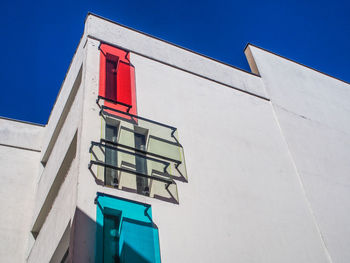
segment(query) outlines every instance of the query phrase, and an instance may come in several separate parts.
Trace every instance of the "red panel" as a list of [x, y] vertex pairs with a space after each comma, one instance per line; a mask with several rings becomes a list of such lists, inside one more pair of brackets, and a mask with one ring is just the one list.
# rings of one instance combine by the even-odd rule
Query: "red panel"
[[117, 82], [117, 100], [119, 101], [127, 104], [132, 105], [132, 101], [131, 80], [131, 66], [122, 62], [119, 65], [118, 71]]
[[[101, 49], [100, 60], [100, 78], [99, 95], [105, 97], [127, 104], [132, 105], [132, 107], [129, 112], [132, 114], [137, 115], [135, 80], [135, 69], [131, 64], [129, 58], [129, 52], [105, 44], [101, 44], [100, 49]], [[127, 111], [127, 107], [122, 105], [118, 105], [108, 102], [103, 102], [106, 106], [123, 111]], [[119, 116], [126, 117], [126, 115], [113, 113]]]

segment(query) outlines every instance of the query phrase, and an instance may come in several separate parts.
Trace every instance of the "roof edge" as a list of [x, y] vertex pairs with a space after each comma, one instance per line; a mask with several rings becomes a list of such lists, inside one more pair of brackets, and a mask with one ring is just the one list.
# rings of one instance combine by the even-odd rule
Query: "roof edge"
[[47, 125], [32, 122], [28, 121], [20, 120], [6, 117], [0, 116], [0, 119], [11, 121], [22, 123], [26, 124], [33, 125], [41, 127], [45, 127]]
[[311, 67], [296, 61], [286, 57], [278, 54], [274, 52], [261, 47], [256, 45], [249, 42], [245, 45], [244, 51], [250, 46], [257, 48], [274, 55], [280, 57], [284, 59], [292, 62], [307, 68], [322, 74], [324, 75], [332, 78], [345, 83], [346, 84], [350, 85], [350, 82], [348, 82], [342, 79], [338, 78], [326, 73]]
[[238, 67], [230, 64], [211, 57], [198, 52], [194, 51], [190, 49], [171, 42], [163, 39], [144, 32], [133, 28], [114, 21], [112, 20], [93, 13], [92, 12], [88, 12], [87, 16], [85, 18], [84, 23], [86, 23], [86, 21], [89, 15], [91, 15], [104, 20], [112, 23], [125, 28], [132, 31], [142, 34], [146, 36], [160, 41], [165, 43], [176, 47], [181, 49], [195, 54], [211, 60], [216, 62], [227, 66], [243, 72], [260, 78], [260, 75], [258, 75], [252, 72]]

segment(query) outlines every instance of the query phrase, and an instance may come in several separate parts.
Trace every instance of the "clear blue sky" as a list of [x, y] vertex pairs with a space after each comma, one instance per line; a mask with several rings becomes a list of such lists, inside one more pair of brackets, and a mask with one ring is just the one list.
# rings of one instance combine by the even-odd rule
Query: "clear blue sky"
[[329, 0], [279, 1], [189, 1], [134, 1], [130, 0], [118, 1], [65, 0], [57, 1], [26, 1], [6, 0], [1, 2], [0, 30], [1, 34], [0, 48], [2, 52], [0, 63], [1, 85], [0, 108], [0, 116], [39, 123], [46, 124], [53, 105], [73, 55], [83, 31], [84, 21], [87, 12], [91, 12], [174, 43], [246, 70], [249, 70], [243, 51], [247, 42], [252, 43], [346, 81], [350, 82], [350, 1]]

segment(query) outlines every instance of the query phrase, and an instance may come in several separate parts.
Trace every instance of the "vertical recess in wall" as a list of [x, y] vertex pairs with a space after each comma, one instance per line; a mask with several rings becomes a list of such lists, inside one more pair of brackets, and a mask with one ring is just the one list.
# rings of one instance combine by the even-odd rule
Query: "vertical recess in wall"
[[[100, 72], [99, 95], [106, 98], [122, 103], [127, 104], [132, 106], [129, 112], [132, 114], [137, 115], [136, 97], [135, 78], [135, 71], [134, 67], [130, 62], [130, 55], [127, 51], [110, 46], [106, 44], [100, 44]], [[105, 101], [104, 105], [125, 112], [128, 108], [123, 105], [115, 104], [111, 102]], [[112, 113], [122, 117], [127, 119], [127, 115]]]

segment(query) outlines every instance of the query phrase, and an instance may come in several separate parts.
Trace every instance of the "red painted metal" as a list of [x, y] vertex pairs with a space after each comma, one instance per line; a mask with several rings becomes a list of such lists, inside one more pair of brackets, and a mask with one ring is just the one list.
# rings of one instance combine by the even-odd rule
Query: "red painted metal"
[[[135, 78], [135, 70], [133, 66], [130, 62], [130, 57], [129, 52], [105, 44], [101, 44], [100, 49], [100, 72], [99, 91], [99, 95], [120, 102], [131, 105], [132, 107], [129, 112], [132, 114], [137, 115], [136, 95]], [[127, 107], [109, 102], [105, 101], [103, 105], [122, 111], [126, 111]], [[121, 116], [127, 119], [127, 115], [117, 114]]]

